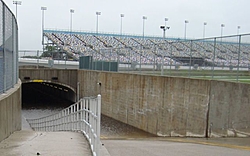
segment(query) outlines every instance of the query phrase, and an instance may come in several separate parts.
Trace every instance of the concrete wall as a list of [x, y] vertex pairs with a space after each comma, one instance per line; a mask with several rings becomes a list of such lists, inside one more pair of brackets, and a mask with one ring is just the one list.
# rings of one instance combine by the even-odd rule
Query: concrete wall
[[[102, 93], [102, 114], [106, 115], [120, 121], [159, 136], [183, 136], [202, 137], [225, 136], [250, 136], [250, 95], [250, 85], [230, 82], [214, 81], [193, 79], [172, 77], [168, 77], [144, 75], [90, 71], [79, 70], [78, 73], [78, 80], [80, 83], [80, 96], [92, 96]], [[101, 87], [96, 83], [101, 82]]]
[[213, 81], [211, 82], [210, 105], [209, 121], [210, 127], [210, 135], [213, 136], [250, 136], [250, 85], [248, 84], [237, 83], [231, 82]]
[[[33, 80], [44, 80], [48, 82], [51, 82], [60, 84], [65, 85], [72, 88], [72, 90], [76, 92], [77, 88], [77, 70], [72, 70], [66, 69], [68, 70], [62, 69], [19, 69], [19, 76], [21, 80], [23, 83], [32, 81]], [[28, 78], [30, 79], [27, 79]], [[55, 79], [56, 78], [58, 79]]]
[[[102, 113], [108, 116], [148, 132], [161, 136], [196, 136], [205, 137], [207, 126], [207, 117], [210, 87], [210, 82], [203, 80], [196, 80], [181, 78], [175, 78], [156, 76], [129, 74], [115, 73], [88, 71], [79, 71], [78, 76], [81, 88], [81, 96], [91, 96], [101, 92], [102, 96]], [[97, 82], [101, 82], [101, 87], [97, 85]]]
[[6, 138], [14, 132], [14, 131], [21, 130], [21, 81], [19, 81], [12, 89], [8, 90], [5, 94], [1, 94], [0, 97], [0, 141], [1, 141]]
[[[77, 90], [77, 82], [80, 82], [80, 97], [95, 96], [100, 93], [102, 94], [102, 113], [108, 116], [143, 130], [159, 136], [194, 136], [198, 137], [221, 136], [250, 136], [250, 85], [238, 83], [181, 78], [145, 75], [139, 75], [128, 73], [118, 73], [78, 70], [44, 69], [20, 69], [20, 78], [24, 80], [27, 76], [33, 79], [51, 80], [52, 77], [58, 77], [57, 82], [68, 85]], [[101, 81], [101, 85], [97, 84]]]

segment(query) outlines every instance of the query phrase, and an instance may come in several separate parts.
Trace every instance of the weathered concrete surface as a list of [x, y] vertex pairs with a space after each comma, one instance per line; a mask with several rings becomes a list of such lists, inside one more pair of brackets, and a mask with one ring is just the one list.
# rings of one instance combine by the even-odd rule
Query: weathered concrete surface
[[[250, 85], [230, 82], [225, 82], [204, 80], [183, 78], [145, 75], [140, 75], [128, 73], [118, 73], [78, 70], [78, 80], [80, 83], [80, 96], [93, 96], [100, 93], [102, 94], [102, 113], [108, 116], [143, 130], [159, 136], [190, 136], [194, 137], [225, 136], [250, 136], [249, 132], [250, 122]], [[102, 85], [98, 85], [99, 81]]]
[[242, 137], [246, 136], [250, 137], [250, 85], [246, 84], [229, 82], [217, 81], [211, 81], [211, 85], [210, 106], [209, 121], [211, 136], [242, 136]]
[[[77, 88], [77, 70], [72, 70], [66, 69], [68, 70], [62, 69], [48, 69], [42, 68], [44, 69], [19, 69], [19, 77], [23, 83], [32, 81], [33, 80], [44, 80], [44, 81], [56, 83], [64, 85], [68, 87], [72, 88], [72, 90], [76, 92]], [[29, 77], [31, 79], [26, 79]], [[55, 79], [56, 78], [58, 79]]]
[[[98, 93], [102, 93], [102, 114], [106, 115], [113, 118], [153, 134], [161, 136], [197, 136], [204, 137], [206, 130], [206, 123], [210, 88], [209, 81], [178, 78], [130, 74], [115, 73], [88, 71], [79, 71], [78, 78], [81, 88], [80, 92], [81, 96], [90, 96]], [[101, 87], [96, 83], [101, 82]]]
[[0, 150], [1, 156], [14, 156], [12, 155], [18, 156], [16, 155], [30, 156], [37, 155], [38, 152], [40, 155], [53, 156], [88, 156], [92, 156], [91, 151], [88, 143], [86, 139], [81, 133], [69, 132], [42, 132], [26, 131], [22, 130], [24, 131], [18, 131], [13, 134], [8, 138], [0, 143]]
[[[20, 78], [24, 80], [24, 77], [30, 77], [30, 79], [41, 79], [63, 84], [72, 87], [75, 92], [77, 91], [77, 82], [80, 82], [80, 97], [95, 96], [100, 93], [102, 94], [102, 113], [108, 116], [143, 130], [159, 136], [194, 136], [198, 137], [213, 136], [250, 136], [249, 132], [250, 122], [250, 108], [250, 84], [240, 84], [236, 83], [182, 78], [145, 75], [140, 75], [128, 73], [118, 73], [82, 70], [43, 69], [20, 69]], [[52, 77], [59, 77], [55, 82]], [[97, 84], [101, 81], [101, 85]]]
[[18, 81], [18, 82], [14, 87], [10, 89], [5, 93], [0, 95], [0, 141], [1, 141], [6, 138], [13, 133], [13, 132], [21, 129], [21, 81]]

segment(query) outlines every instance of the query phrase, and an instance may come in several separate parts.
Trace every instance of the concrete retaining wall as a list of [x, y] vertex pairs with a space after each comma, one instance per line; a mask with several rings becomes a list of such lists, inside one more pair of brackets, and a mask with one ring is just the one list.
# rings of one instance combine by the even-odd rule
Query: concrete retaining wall
[[[51, 80], [52, 77], [58, 77], [57, 82], [71, 86], [76, 92], [77, 82], [80, 82], [80, 97], [87, 96], [95, 96], [100, 93], [102, 94], [102, 112], [103, 114], [143, 130], [159, 136], [193, 136], [198, 137], [221, 136], [250, 136], [250, 85], [230, 82], [214, 81], [183, 78], [132, 74], [130, 73], [119, 73], [77, 70], [47, 69], [20, 69], [20, 78], [25, 81], [24, 77], [30, 77], [31, 80], [36, 79]], [[97, 84], [101, 81], [101, 85]]]
[[[210, 82], [203, 80], [196, 80], [181, 78], [175, 78], [156, 76], [141, 75], [131, 74], [113, 73], [89, 71], [79, 71], [78, 78], [80, 82], [81, 96], [88, 96], [95, 95], [98, 93], [102, 93], [102, 113], [108, 116], [148, 132], [161, 136], [198, 136], [203, 137], [206, 135], [207, 125], [207, 117], [210, 87]], [[101, 87], [96, 83], [101, 82]]]
[[213, 136], [250, 136], [250, 85], [248, 84], [237, 83], [229, 82], [215, 81], [211, 82], [210, 105], [209, 121], [210, 129], [210, 135]]
[[[106, 115], [120, 121], [159, 136], [190, 136], [194, 137], [233, 136], [250, 136], [250, 85], [230, 82], [214, 81], [193, 79], [172, 77], [168, 77], [119, 73], [78, 70], [78, 80], [80, 83], [80, 96], [92, 96], [102, 93], [102, 114]], [[96, 83], [101, 82], [101, 86]]]
[[6, 138], [14, 132], [14, 131], [21, 130], [21, 81], [19, 81], [12, 89], [8, 90], [5, 94], [1, 94], [0, 97], [0, 141], [1, 141]]

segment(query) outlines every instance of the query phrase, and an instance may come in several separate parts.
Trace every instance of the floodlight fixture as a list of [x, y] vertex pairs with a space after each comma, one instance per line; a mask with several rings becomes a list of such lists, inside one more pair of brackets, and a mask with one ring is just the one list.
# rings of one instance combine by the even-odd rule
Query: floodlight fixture
[[13, 4], [17, 5], [21, 5], [22, 3], [22, 1], [13, 1]]
[[41, 9], [42, 11], [47, 10], [47, 7], [41, 7]]
[[96, 15], [101, 15], [101, 12], [96, 12]]

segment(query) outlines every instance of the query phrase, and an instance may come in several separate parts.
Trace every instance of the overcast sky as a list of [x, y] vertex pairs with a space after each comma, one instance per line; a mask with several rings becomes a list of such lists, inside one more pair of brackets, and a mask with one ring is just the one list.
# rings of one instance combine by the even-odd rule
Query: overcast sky
[[[160, 25], [164, 25], [164, 18], [169, 18], [167, 25], [171, 27], [167, 32], [167, 36], [183, 38], [184, 36], [185, 25], [184, 21], [188, 20], [186, 38], [203, 38], [203, 23], [207, 21], [206, 32], [206, 37], [213, 37], [221, 35], [221, 24], [225, 24], [223, 31], [223, 35], [230, 35], [237, 34], [237, 26], [240, 26], [240, 33], [250, 33], [250, 21], [248, 17], [250, 14], [250, 0], [166, 0], [84, 0], [22, 0], [22, 5], [18, 7], [19, 41], [19, 50], [41, 50], [42, 48], [41, 42], [42, 24], [42, 14], [41, 7], [43, 6], [47, 7], [45, 14], [45, 28], [69, 30], [70, 26], [70, 9], [74, 9], [75, 11], [73, 15], [73, 30], [92, 31], [96, 31], [96, 11], [100, 11], [102, 13], [99, 17], [99, 31], [104, 32], [119, 33], [121, 20], [120, 14], [124, 14], [123, 23], [123, 33], [130, 34], [137, 34], [142, 35], [143, 31], [143, 22], [142, 17], [146, 15], [147, 19], [145, 22], [145, 35], [162, 36], [162, 31], [159, 27]], [[4, 0], [15, 15], [16, 11], [16, 7], [13, 3], [13, 0]]]

